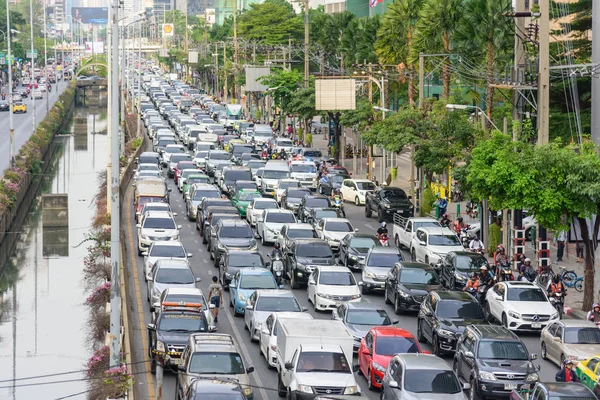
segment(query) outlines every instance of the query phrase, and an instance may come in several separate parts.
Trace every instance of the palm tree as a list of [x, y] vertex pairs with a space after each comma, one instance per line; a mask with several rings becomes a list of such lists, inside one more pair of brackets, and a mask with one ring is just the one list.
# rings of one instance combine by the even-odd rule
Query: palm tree
[[[450, 53], [454, 33], [461, 19], [463, 4], [463, 0], [426, 0], [426, 1], [421, 11], [416, 26], [415, 45], [412, 49], [418, 51], [412, 55], [414, 57], [416, 53], [421, 52], [431, 53], [436, 52]], [[447, 99], [450, 94], [450, 80], [451, 76], [450, 65], [450, 60], [447, 56], [444, 61], [442, 70], [444, 90], [443, 97]]]
[[377, 35], [377, 40], [375, 44], [376, 53], [382, 64], [394, 64], [399, 65], [404, 63], [408, 71], [408, 100], [410, 105], [414, 105], [414, 60], [410, 55], [412, 51], [414, 30], [425, 0], [394, 0], [385, 14]]
[[514, 38], [511, 27], [512, 19], [506, 18], [505, 13], [512, 9], [512, 0], [470, 0], [465, 7], [462, 19], [455, 35], [456, 48], [463, 58], [470, 60], [473, 65], [481, 65], [481, 60], [485, 60], [486, 66], [486, 108], [487, 116], [491, 119], [493, 109], [494, 87], [493, 87], [495, 72], [498, 68], [498, 64], [510, 57]]

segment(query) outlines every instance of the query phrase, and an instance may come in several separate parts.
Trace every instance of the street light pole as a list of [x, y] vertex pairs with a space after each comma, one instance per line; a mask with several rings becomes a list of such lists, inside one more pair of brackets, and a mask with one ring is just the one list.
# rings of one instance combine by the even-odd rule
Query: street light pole
[[[30, 23], [31, 45], [31, 80], [35, 79], [34, 74], [34, 67], [35, 63], [34, 62], [35, 58], [34, 49], [33, 24], [34, 24], [33, 15], [33, 0], [30, 0]], [[32, 94], [33, 103], [33, 107], [32, 124], [32, 132], [35, 133], [36, 125], [36, 101]], [[11, 112], [12, 114], [12, 109]]]
[[[48, 85], [48, 73], [47, 52], [47, 31], [46, 10], [46, 6], [44, 2], [43, 12], [44, 22], [44, 50], [45, 66], [45, 70], [44, 74], [46, 82], [46, 85]], [[50, 92], [46, 90], [46, 111], [48, 114], [49, 108], [49, 98]]]
[[476, 106], [467, 105], [453, 104], [447, 104], [445, 109], [452, 110], [464, 110], [473, 109], [481, 113], [484, 117], [496, 130], [501, 131], [485, 113], [480, 107]]
[[10, 142], [9, 159], [10, 165], [14, 165], [14, 153], [15, 149], [14, 138], [13, 106], [13, 93], [12, 70], [12, 65], [13, 63], [11, 49], [11, 31], [10, 22], [9, 3], [10, 2], [6, 1], [6, 8], [7, 30], [6, 34], [7, 40], [7, 61], [8, 83], [9, 105], [9, 138]]
[[[142, 78], [141, 72], [142, 68], [141, 67], [141, 50], [142, 44], [141, 46], [142, 40], [142, 24], [140, 21], [139, 28], [139, 33], [140, 33], [139, 37], [138, 48], [138, 77], [137, 81], [138, 89], [138, 101], [137, 105], [138, 109], [138, 113], [140, 113], [140, 109], [139, 109], [141, 101], [141, 76]], [[140, 129], [140, 120], [141, 115], [137, 117], [137, 137], [140, 137], [141, 134]]]

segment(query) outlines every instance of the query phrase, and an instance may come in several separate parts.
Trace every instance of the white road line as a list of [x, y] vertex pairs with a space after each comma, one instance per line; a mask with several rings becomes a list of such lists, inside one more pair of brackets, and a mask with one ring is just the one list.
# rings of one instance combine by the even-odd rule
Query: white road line
[[364, 225], [369, 228], [372, 229], [376, 229], [373, 225], [369, 223], [365, 223]]
[[194, 243], [198, 244], [200, 242], [196, 239], [194, 239]]

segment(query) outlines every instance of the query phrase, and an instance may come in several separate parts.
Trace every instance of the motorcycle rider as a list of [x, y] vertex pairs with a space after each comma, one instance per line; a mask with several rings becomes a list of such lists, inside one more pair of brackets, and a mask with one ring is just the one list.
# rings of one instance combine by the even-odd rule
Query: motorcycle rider
[[462, 229], [466, 228], [468, 229], [469, 227], [464, 221], [462, 217], [459, 217], [455, 223], [454, 222], [454, 226], [455, 232], [459, 235], [460, 235], [462, 231]]
[[478, 288], [480, 283], [479, 278], [476, 273], [473, 273], [467, 282], [464, 288], [463, 287], [463, 292], [468, 292], [473, 295], [476, 294]]
[[379, 182], [378, 182], [376, 177], [374, 175], [371, 179], [371, 181], [375, 186], [379, 186]]
[[529, 258], [525, 258], [524, 262], [520, 271], [521, 273], [521, 280], [525, 279], [530, 282], [534, 281], [537, 275], [537, 272], [535, 268], [531, 265], [531, 261]]
[[497, 248], [496, 253], [494, 257], [495, 265], [498, 266], [502, 266], [509, 263], [509, 260], [507, 255], [506, 255], [504, 247], [502, 245], [498, 245]]
[[470, 250], [476, 252], [483, 252], [484, 248], [483, 242], [479, 239], [479, 235], [475, 235], [474, 239], [470, 241], [469, 248]]
[[442, 227], [448, 227], [451, 225], [451, 221], [448, 216], [448, 215], [444, 213], [442, 216], [442, 217], [439, 222]]
[[388, 232], [386, 225], [386, 221], [382, 222], [380, 228], [378, 228], [378, 229], [375, 236], [378, 238], [379, 238], [383, 235], [385, 235], [387, 238]]
[[488, 270], [487, 266], [484, 265], [480, 267], [480, 271], [479, 284], [481, 286], [485, 285], [488, 288], [494, 285], [494, 281], [495, 279], [494, 275], [492, 271]]
[[330, 198], [333, 203], [334, 207], [337, 207], [342, 212], [344, 219], [345, 217], [344, 202], [343, 197], [339, 188], [333, 188], [331, 192], [331, 194]]
[[592, 310], [588, 312], [587, 316], [587, 320], [590, 321], [594, 322], [599, 325], [600, 321], [600, 303], [595, 303], [593, 306]]
[[287, 158], [287, 154], [284, 149], [281, 149], [279, 152], [278, 157], [279, 159], [284, 160]]
[[557, 275], [553, 276], [552, 281], [549, 285], [548, 288], [548, 295], [550, 298], [554, 297], [558, 294], [562, 294], [564, 297], [566, 294], [566, 289], [561, 281], [560, 280], [560, 276]]
[[272, 260], [276, 258], [277, 256], [278, 255], [280, 259], [283, 259], [283, 254], [280, 248], [281, 246], [279, 242], [276, 242], [270, 254], [270, 257]]
[[447, 209], [448, 203], [447, 199], [444, 197], [439, 197], [439, 194], [436, 194], [437, 198], [438, 197], [435, 203], [434, 204], [438, 206], [439, 213], [441, 214], [445, 214]]

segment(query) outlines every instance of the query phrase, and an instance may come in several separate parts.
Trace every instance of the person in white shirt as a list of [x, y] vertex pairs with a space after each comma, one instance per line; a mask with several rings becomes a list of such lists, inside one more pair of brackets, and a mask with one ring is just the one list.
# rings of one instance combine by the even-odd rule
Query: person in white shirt
[[564, 252], [565, 244], [567, 237], [567, 231], [563, 230], [559, 232], [559, 233], [556, 240], [557, 240], [557, 261], [561, 263], [562, 259]]
[[482, 241], [480, 240], [478, 235], [476, 235], [474, 239], [470, 242], [469, 247], [470, 250], [473, 251], [477, 252], [482, 251], [484, 250], [484, 246]]

